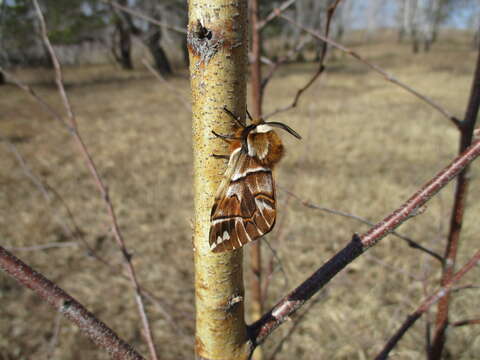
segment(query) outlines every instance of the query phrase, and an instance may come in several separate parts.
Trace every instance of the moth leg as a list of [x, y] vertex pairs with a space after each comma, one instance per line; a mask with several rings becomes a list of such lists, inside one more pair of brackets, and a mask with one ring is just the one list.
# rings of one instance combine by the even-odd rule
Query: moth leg
[[246, 111], [248, 117], [250, 121], [253, 121], [253, 119], [251, 115], [248, 110], [247, 108]]
[[217, 137], [229, 143], [232, 142], [229, 140], [241, 140], [241, 138], [236, 137], [233, 135], [225, 135], [216, 133], [213, 129], [212, 132], [212, 134]]
[[215, 154], [211, 154], [211, 157], [218, 159], [229, 160], [230, 158], [230, 156], [228, 155]]
[[234, 121], [242, 128], [243, 128], [247, 127], [241, 122], [240, 117], [238, 117], [225, 107], [223, 107], [223, 109], [227, 114], [231, 116]]

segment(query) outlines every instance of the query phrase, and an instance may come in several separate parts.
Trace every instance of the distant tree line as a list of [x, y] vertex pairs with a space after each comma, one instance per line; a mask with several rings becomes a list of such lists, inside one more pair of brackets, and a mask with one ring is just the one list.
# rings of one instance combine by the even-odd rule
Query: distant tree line
[[[51, 41], [58, 47], [71, 48], [77, 47], [77, 52], [68, 53], [70, 57], [62, 59], [66, 63], [76, 63], [78, 56], [90, 56], [85, 47], [89, 44], [96, 44], [125, 70], [134, 69], [133, 49], [139, 46], [149, 53], [152, 61], [161, 74], [168, 75], [173, 71], [170, 58], [173, 50], [180, 51], [184, 63], [188, 64], [185, 33], [175, 29], [187, 29], [187, 2], [183, 0], [41, 0], [41, 5], [48, 21]], [[410, 41], [414, 52], [427, 51], [438, 39], [440, 27], [447, 25], [454, 17], [463, 12], [464, 28], [473, 29], [475, 46], [479, 46], [480, 10], [480, 0], [366, 0], [361, 2], [344, 0], [338, 8], [329, 35], [339, 41], [347, 31], [362, 29], [365, 34], [364, 40], [368, 41], [374, 37], [379, 28], [387, 26], [398, 29], [398, 41]], [[38, 33], [38, 25], [30, 0], [0, 0], [0, 66], [49, 66], [49, 60]], [[306, 51], [321, 48], [313, 45], [312, 39], [280, 19], [276, 19], [263, 33], [264, 38], [275, 37], [279, 39], [274, 49], [264, 49], [272, 59], [282, 52], [296, 47], [297, 61], [305, 60]], [[326, 10], [333, 0], [296, 0], [290, 5], [286, 13], [304, 26], [321, 31]], [[262, 0], [260, 4], [260, 13], [263, 18], [275, 7], [284, 2], [276, 0]], [[134, 13], [142, 13], [162, 24], [153, 24], [144, 18], [139, 17]], [[385, 24], [385, 18], [391, 19], [391, 23]]]
[[[41, 0], [41, 5], [50, 29], [49, 37], [55, 46], [69, 46], [90, 43], [98, 43], [103, 45], [111, 54], [116, 61], [125, 69], [133, 69], [132, 52], [132, 42], [136, 40], [143, 47], [148, 50], [157, 69], [163, 74], [170, 74], [172, 69], [162, 42], [164, 31], [162, 26], [154, 25], [143, 19], [134, 16], [113, 6], [109, 1], [99, 0]], [[0, 61], [3, 65], [49, 66], [49, 58], [38, 34], [38, 25], [31, 0], [19, 0], [1, 1], [0, 24]], [[133, 1], [119, 0], [116, 3], [127, 8], [147, 15], [153, 19], [185, 28], [187, 15], [186, 2], [179, 0], [165, 0], [161, 1], [147, 0], [137, 0]], [[173, 33], [169, 35], [179, 47], [185, 48], [183, 37]]]

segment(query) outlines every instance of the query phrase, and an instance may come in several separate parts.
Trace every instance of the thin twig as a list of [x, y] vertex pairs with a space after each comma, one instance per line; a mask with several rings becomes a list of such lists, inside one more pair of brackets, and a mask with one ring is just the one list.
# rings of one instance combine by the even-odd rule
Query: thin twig
[[296, 0], [286, 0], [285, 2], [271, 11], [264, 20], [259, 22], [256, 27], [256, 30], [260, 30], [264, 28], [267, 24], [279, 16], [279, 14], [288, 9]]
[[23, 83], [12, 74], [8, 72], [0, 66], [0, 72], [2, 72], [8, 80], [21, 89], [26, 92], [43, 107], [46, 112], [47, 112], [57, 121], [63, 126], [67, 128], [67, 130], [72, 131], [70, 127], [64, 120], [61, 114], [57, 111], [49, 104], [35, 92], [33, 88], [28, 85]]
[[[445, 262], [440, 283], [443, 285], [454, 274], [457, 254], [460, 242], [462, 226], [467, 200], [470, 177], [468, 176], [469, 168], [467, 167], [458, 176], [455, 189], [454, 201], [450, 218], [450, 227], [445, 248]], [[480, 50], [477, 55], [476, 65], [467, 106], [464, 119], [461, 124], [461, 132], [460, 137], [459, 152], [464, 151], [471, 143], [474, 136], [474, 129], [478, 117], [480, 105]], [[431, 359], [437, 359], [441, 358], [446, 341], [450, 302], [450, 294], [441, 299], [438, 306], [434, 339], [429, 357]]]
[[33, 0], [40, 24], [42, 38], [51, 58], [55, 71], [55, 76], [56, 84], [66, 110], [68, 121], [72, 130], [72, 134], [82, 154], [100, 192], [105, 202], [110, 219], [113, 232], [115, 239], [123, 255], [128, 274], [135, 292], [135, 298], [144, 329], [144, 333], [152, 359], [156, 360], [158, 359], [150, 326], [146, 313], [142, 297], [141, 298], [140, 288], [131, 259], [131, 255], [127, 250], [124, 240], [119, 228], [113, 205], [109, 197], [108, 191], [101, 178], [94, 162], [78, 130], [76, 119], [72, 108], [63, 84], [63, 74], [60, 63], [57, 57], [49, 38], [45, 20], [37, 0]]
[[[50, 192], [52, 192], [61, 202], [66, 211], [71, 222], [73, 224], [74, 230], [70, 229], [66, 221], [58, 215], [58, 209], [55, 215], [64, 231], [68, 236], [73, 237], [85, 244], [86, 242], [82, 235], [82, 232], [77, 225], [73, 216], [73, 214], [67, 204], [57, 191], [52, 188], [47, 184], [44, 184], [38, 176], [36, 176], [28, 166], [24, 158], [15, 145], [7, 139], [0, 139], [5, 141], [5, 144], [8, 150], [13, 153], [23, 173], [41, 193], [46, 203], [50, 206], [52, 200]], [[25, 248], [16, 248], [16, 250], [30, 251], [41, 250], [54, 247], [61, 247], [65, 245], [59, 245], [55, 246], [55, 242], [52, 246], [46, 245], [42, 245]]]
[[[299, 201], [304, 206], [309, 208], [352, 219], [373, 227], [374, 223], [366, 219], [359, 216], [338, 210], [320, 206], [302, 198], [288, 190], [280, 186], [276, 186], [280, 189]], [[422, 251], [428, 254], [436, 259], [441, 263], [443, 263], [443, 259], [442, 256], [431, 250], [421, 245], [412, 239], [395, 231], [392, 231], [391, 234], [398, 238], [403, 240], [411, 247]]]
[[190, 112], [191, 111], [191, 107], [190, 102], [186, 100], [184, 94], [179, 91], [176, 87], [171, 85], [157, 70], [153, 68], [153, 67], [146, 59], [142, 59], [142, 62], [145, 66], [155, 77], [169, 88], [175, 95], [180, 101], [186, 110]]
[[451, 291], [452, 293], [457, 292], [459, 292], [465, 290], [476, 290], [480, 289], [480, 286], [477, 286], [472, 284], [468, 284], [466, 285], [465, 285], [453, 288]]
[[470, 319], [458, 321], [453, 322], [449, 324], [449, 326], [458, 327], [472, 325], [480, 325], [480, 318], [476, 318], [474, 319]]
[[27, 251], [37, 251], [50, 249], [55, 248], [73, 247], [77, 247], [79, 246], [78, 242], [57, 242], [53, 243], [50, 243], [25, 247], [5, 247], [7, 250], [16, 252]]
[[414, 323], [433, 305], [450, 292], [453, 285], [457, 282], [480, 261], [480, 250], [475, 253], [475, 254], [464, 266], [461, 270], [460, 270], [452, 277], [438, 290], [432, 295], [422, 302], [415, 312], [408, 316], [406, 320], [392, 338], [387, 343], [380, 353], [376, 356], [375, 360], [383, 360], [387, 359], [390, 351], [395, 347], [398, 342]]
[[314, 37], [325, 42], [360, 61], [376, 72], [380, 74], [384, 79], [393, 83], [420, 99], [432, 107], [453, 123], [460, 130], [461, 121], [432, 99], [422, 94], [408, 85], [394, 77], [393, 75], [387, 72], [380, 67], [368, 61], [359, 54], [351, 49], [346, 47], [323, 35], [311, 29], [305, 27], [297, 23], [293, 19], [283, 14], [278, 15], [295, 26], [308, 33]]
[[[283, 112], [296, 107], [301, 96], [317, 79], [321, 76], [325, 69], [325, 65], [324, 65], [328, 48], [328, 42], [323, 42], [320, 56], [318, 64], [318, 68], [316, 72], [304, 86], [298, 90], [296, 94], [292, 103], [282, 108], [280, 108], [264, 116], [264, 119], [267, 119], [281, 112]], [[327, 10], [326, 24], [325, 29], [325, 37], [328, 37], [329, 34], [331, 21], [335, 12], [335, 11], [341, 0], [336, 0]], [[284, 16], [277, 8], [277, 16]]]
[[316, 305], [322, 300], [323, 300], [324, 296], [319, 296], [312, 301], [311, 301], [304, 311], [295, 319], [293, 324], [287, 333], [279, 342], [273, 351], [268, 360], [275, 360], [277, 354], [281, 352], [285, 343], [291, 338], [295, 331], [307, 317], [306, 316], [313, 308]]
[[276, 267], [274, 267], [274, 260], [276, 260], [278, 268], [283, 275], [284, 279], [284, 285], [287, 289], [289, 285], [289, 279], [287, 274], [283, 265], [283, 261], [282, 260], [275, 249], [270, 243], [267, 239], [263, 239], [261, 243], [265, 243], [271, 252], [272, 256], [269, 267], [269, 271], [263, 285], [264, 291], [262, 302], [267, 302], [269, 283], [275, 271], [276, 271]]
[[366, 253], [364, 256], [368, 259], [369, 259], [385, 268], [389, 270], [389, 273], [393, 272], [394, 273], [400, 274], [408, 277], [413, 280], [420, 282], [423, 282], [424, 278], [419, 276], [417, 276], [407, 271], [401, 269], [396, 266], [391, 264], [390, 262], [384, 261], [381, 259], [375, 256], [370, 253]]
[[38, 272], [31, 268], [2, 247], [0, 245], [0, 267], [21, 284], [30, 289], [45, 300], [50, 305], [79, 327], [81, 331], [93, 341], [97, 345], [108, 351], [113, 359], [144, 359], [131, 346], [123, 340], [114, 332], [62, 289]]
[[301, 51], [306, 44], [311, 40], [304, 36], [295, 47], [289, 51], [286, 55], [281, 57], [275, 62], [269, 60], [268, 65], [270, 65], [270, 69], [267, 75], [262, 81], [262, 91], [265, 91], [266, 86], [267, 86], [275, 73], [280, 67], [280, 66], [284, 64], [292, 59], [294, 55]]
[[179, 27], [157, 20], [142, 13], [138, 11], [132, 10], [131, 8], [122, 5], [114, 1], [108, 0], [100, 0], [103, 2], [109, 4], [114, 7], [122, 11], [130, 14], [134, 16], [142, 19], [148, 22], [165, 28], [182, 34], [187, 34], [187, 30], [183, 28]]
[[[78, 246], [78, 242], [82, 243], [85, 248], [88, 255], [98, 261], [103, 265], [107, 267], [112, 274], [119, 274], [119, 266], [111, 263], [101, 256], [98, 253], [85, 239], [81, 230], [78, 226], [72, 211], [65, 200], [57, 190], [46, 183], [43, 183], [41, 179], [32, 172], [22, 155], [14, 144], [5, 139], [7, 148], [13, 153], [25, 176], [32, 181], [35, 186], [42, 194], [48, 205], [51, 200], [50, 192], [60, 201], [67, 214], [68, 218], [72, 225], [73, 230], [68, 227], [67, 223], [60, 218], [59, 220], [65, 232], [79, 241], [71, 242], [53, 243], [27, 247], [19, 248], [6, 248], [10, 251], [35, 251], [58, 247], [74, 246]], [[141, 294], [158, 308], [159, 311], [175, 331], [179, 335], [185, 336], [184, 332], [176, 323], [162, 301], [147, 289], [140, 287]], [[126, 280], [130, 281], [130, 277], [122, 272], [121, 277]]]
[[363, 253], [371, 247], [376, 245], [382, 239], [407, 220], [422, 206], [451, 181], [466, 166], [480, 155], [480, 139], [474, 142], [470, 147], [428, 182], [400, 207], [385, 218], [367, 232], [362, 235], [355, 234], [351, 242], [329, 260], [293, 291], [281, 300], [259, 320], [248, 327], [249, 338], [253, 345], [262, 343], [277, 327], [287, 320], [289, 316], [303, 306], [305, 302], [326, 285], [332, 278]]
[[48, 360], [53, 358], [53, 354], [58, 344], [58, 340], [61, 327], [60, 328], [62, 317], [62, 313], [58, 312], [55, 317], [53, 329], [51, 338], [49, 342], [45, 357]]
[[[272, 256], [270, 258], [268, 266], [268, 271], [266, 275], [262, 288], [263, 288], [262, 301], [264, 303], [266, 303], [268, 296], [268, 292], [271, 280], [276, 269], [274, 265], [276, 260], [281, 271], [284, 276], [284, 287], [288, 288], [289, 284], [289, 280], [286, 272], [284, 268], [283, 263], [280, 257], [276, 251], [267, 240], [266, 243], [272, 252]], [[288, 195], [284, 207], [286, 210], [281, 220], [277, 226], [276, 237], [274, 243], [281, 244], [284, 237], [285, 231], [284, 232], [289, 207], [288, 205], [292, 197]]]

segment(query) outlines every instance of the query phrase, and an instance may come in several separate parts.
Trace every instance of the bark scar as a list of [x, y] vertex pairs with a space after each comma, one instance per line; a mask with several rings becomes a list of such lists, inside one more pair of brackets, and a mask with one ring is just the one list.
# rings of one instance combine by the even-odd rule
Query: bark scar
[[241, 43], [240, 38], [235, 41], [226, 39], [226, 33], [232, 25], [229, 26], [230, 21], [225, 22], [225, 27], [214, 28], [204, 24], [206, 22], [199, 19], [195, 22], [190, 24], [188, 29], [187, 40], [188, 48], [193, 55], [199, 58], [201, 64], [207, 65], [209, 62], [221, 48], [226, 47], [232, 49], [239, 46]]
[[200, 58], [200, 62], [206, 65], [209, 62], [222, 46], [224, 42], [224, 40], [218, 36], [218, 34], [211, 29], [209, 29], [203, 25], [201, 21], [197, 20], [196, 24], [194, 26], [190, 26], [187, 37], [187, 43], [190, 50], [192, 54]]

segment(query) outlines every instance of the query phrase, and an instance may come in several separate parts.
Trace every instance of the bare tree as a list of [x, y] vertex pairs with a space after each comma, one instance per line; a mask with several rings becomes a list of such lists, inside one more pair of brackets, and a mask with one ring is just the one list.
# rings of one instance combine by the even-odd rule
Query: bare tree
[[[112, 36], [112, 51], [117, 62], [121, 65], [123, 69], [129, 70], [133, 69], [132, 56], [132, 44], [131, 33], [133, 26], [130, 14], [124, 13], [115, 9], [116, 8], [111, 7], [113, 13], [115, 30]], [[127, 6], [127, 0], [119, 0], [118, 3], [123, 6]]]
[[365, 15], [366, 23], [365, 40], [368, 41], [370, 40], [378, 26], [378, 23], [382, 9], [386, 2], [379, 0], [370, 0], [365, 3], [366, 5]]

